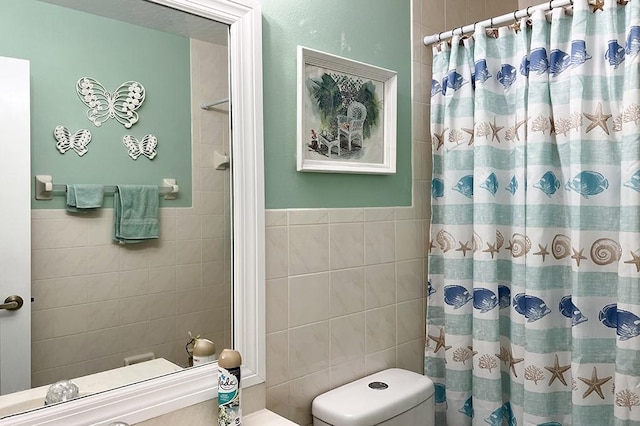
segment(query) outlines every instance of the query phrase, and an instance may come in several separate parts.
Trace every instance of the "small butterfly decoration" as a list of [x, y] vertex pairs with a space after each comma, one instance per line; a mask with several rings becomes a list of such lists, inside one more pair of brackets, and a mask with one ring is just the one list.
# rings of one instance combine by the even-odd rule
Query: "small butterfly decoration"
[[92, 138], [90, 131], [82, 128], [73, 134], [65, 127], [61, 125], [55, 127], [54, 132], [54, 136], [57, 141], [56, 146], [60, 153], [64, 154], [71, 149], [76, 152], [80, 156], [82, 156], [88, 152], [87, 146], [90, 142]]
[[157, 155], [156, 148], [158, 144], [156, 136], [152, 134], [146, 134], [140, 142], [133, 135], [125, 135], [123, 138], [123, 143], [128, 149], [128, 154], [133, 160], [137, 160], [140, 155], [145, 156], [151, 160]]
[[141, 83], [134, 81], [128, 81], [120, 85], [115, 91], [111, 92], [107, 91], [103, 85], [94, 79], [89, 77], [83, 77], [78, 80], [76, 87], [76, 91], [82, 102], [89, 108], [86, 114], [89, 120], [99, 127], [105, 122], [110, 119], [114, 119], [125, 126], [128, 129], [139, 120], [137, 110], [141, 106], [145, 99], [145, 90]]

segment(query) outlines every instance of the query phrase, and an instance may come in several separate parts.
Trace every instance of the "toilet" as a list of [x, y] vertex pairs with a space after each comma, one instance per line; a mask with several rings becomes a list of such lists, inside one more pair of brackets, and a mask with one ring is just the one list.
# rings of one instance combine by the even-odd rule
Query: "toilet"
[[312, 403], [313, 426], [372, 426], [376, 425], [393, 426], [435, 426], [434, 397], [434, 384], [430, 379], [422, 375], [402, 369], [392, 368], [371, 375], [347, 384], [317, 396]]

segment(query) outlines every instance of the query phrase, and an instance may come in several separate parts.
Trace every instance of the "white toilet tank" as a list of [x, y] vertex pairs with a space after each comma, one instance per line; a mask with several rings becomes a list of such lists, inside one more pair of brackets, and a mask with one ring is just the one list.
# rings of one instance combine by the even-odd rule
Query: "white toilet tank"
[[434, 396], [434, 386], [432, 381], [427, 377], [402, 369], [392, 368], [371, 375], [347, 384], [318, 396], [314, 400], [312, 406], [313, 426], [372, 426], [376, 425], [393, 426], [435, 426]]

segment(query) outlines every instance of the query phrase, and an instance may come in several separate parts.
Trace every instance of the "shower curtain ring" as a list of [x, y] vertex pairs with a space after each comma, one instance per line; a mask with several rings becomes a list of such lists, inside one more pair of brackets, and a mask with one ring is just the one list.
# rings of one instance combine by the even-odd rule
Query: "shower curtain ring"
[[531, 17], [531, 15], [529, 11], [529, 10], [531, 6], [528, 6], [526, 9], [526, 13], [528, 17]]
[[549, 10], [552, 10], [553, 8], [552, 6], [553, 0], [550, 0], [549, 3], [549, 7], [548, 5]]
[[441, 40], [441, 34], [443, 33], [439, 33], [438, 32], [437, 37], [438, 42], [442, 41]]
[[490, 26], [492, 27], [494, 26], [493, 21], [494, 18], [492, 16], [490, 19]]

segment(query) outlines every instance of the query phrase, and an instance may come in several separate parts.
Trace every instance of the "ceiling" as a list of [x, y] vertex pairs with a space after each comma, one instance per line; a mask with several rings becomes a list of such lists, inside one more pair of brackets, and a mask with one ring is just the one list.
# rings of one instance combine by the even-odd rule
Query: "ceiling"
[[228, 45], [228, 26], [224, 24], [153, 3], [145, 0], [39, 0], [41, 1], [62, 6], [153, 29], [226, 46]]

